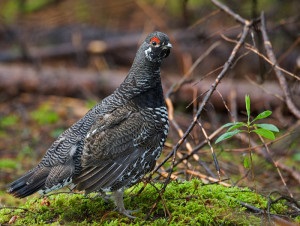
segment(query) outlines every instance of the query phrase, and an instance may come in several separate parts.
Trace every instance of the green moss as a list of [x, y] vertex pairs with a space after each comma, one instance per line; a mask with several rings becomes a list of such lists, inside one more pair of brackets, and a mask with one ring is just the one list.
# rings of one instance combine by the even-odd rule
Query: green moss
[[299, 224], [300, 224], [300, 216], [298, 216], [295, 218], [295, 222]]
[[[97, 196], [91, 196], [87, 197], [82, 194], [70, 194], [64, 193], [51, 195], [45, 198], [29, 198], [27, 202], [21, 207], [27, 209], [15, 209], [17, 210], [4, 209], [0, 210], [0, 224], [6, 224], [12, 216], [18, 216], [16, 223], [18, 225], [31, 225], [44, 224], [57, 225], [61, 224], [76, 225], [129, 225], [206, 225], [261, 225], [263, 217], [246, 211], [246, 207], [242, 207], [241, 202], [247, 203], [261, 209], [266, 210], [267, 206], [267, 200], [262, 196], [255, 193], [248, 189], [243, 189], [235, 187], [228, 188], [217, 184], [211, 185], [201, 185], [201, 181], [195, 180], [183, 183], [175, 182], [170, 183], [149, 218], [145, 220], [155, 201], [163, 185], [159, 183], [145, 185], [141, 183], [127, 190], [124, 201], [126, 208], [134, 210], [139, 209], [134, 215], [138, 218], [132, 220], [114, 211], [114, 206], [112, 202], [104, 202], [102, 198]], [[287, 208], [282, 202], [272, 206], [272, 212], [277, 213], [281, 213], [285, 212]]]

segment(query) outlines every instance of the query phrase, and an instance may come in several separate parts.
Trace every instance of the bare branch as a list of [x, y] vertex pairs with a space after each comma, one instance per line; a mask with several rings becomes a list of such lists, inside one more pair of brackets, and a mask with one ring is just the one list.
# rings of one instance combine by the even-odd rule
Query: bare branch
[[300, 119], [300, 111], [296, 106], [292, 100], [291, 98], [291, 94], [289, 89], [285, 78], [281, 71], [276, 67], [277, 63], [277, 61], [274, 53], [272, 49], [271, 42], [270, 42], [267, 34], [265, 20], [264, 14], [262, 11], [261, 16], [261, 27], [264, 43], [265, 48], [268, 56], [271, 61], [273, 66], [274, 66], [274, 70], [280, 85], [283, 91], [286, 101], [287, 106], [290, 111], [299, 119]]
[[[259, 51], [256, 47], [249, 44], [249, 43], [244, 43], [245, 49], [247, 49], [251, 51], [256, 54], [263, 59], [268, 63], [275, 68], [288, 75], [294, 78], [295, 79], [300, 81], [300, 78], [294, 74], [286, 70], [278, 65], [279, 64], [275, 65], [273, 63], [268, 57], [261, 53]], [[229, 42], [235, 43], [238, 41], [229, 38], [222, 34], [221, 37], [225, 40]]]
[[[179, 140], [173, 149], [163, 161], [157, 166], [153, 172], [157, 171], [160, 167], [164, 164], [173, 156], [172, 164], [172, 168], [174, 167], [175, 163], [175, 159], [177, 151], [179, 148], [184, 142], [198, 121], [203, 110], [205, 106], [208, 102], [213, 93], [220, 82], [232, 65], [238, 51], [241, 47], [250, 30], [250, 23], [248, 23], [248, 24], [244, 26], [242, 33], [238, 42], [235, 46], [231, 53], [228, 60], [225, 63], [222, 69], [222, 70], [215, 80], [211, 87], [206, 94], [194, 117], [192, 122], [181, 138]], [[167, 178], [166, 183], [167, 184], [169, 179], [170, 178]], [[169, 177], [170, 177], [172, 170], [169, 173]]]
[[216, 0], [212, 0], [210, 1], [226, 13], [233, 17], [234, 19], [243, 25], [249, 25], [250, 23], [251, 22], [243, 18], [239, 15], [233, 12], [230, 8]]
[[178, 149], [187, 137], [188, 135], [192, 130], [197, 122], [204, 107], [207, 103], [209, 99], [218, 85], [229, 69], [231, 64], [232, 64], [238, 51], [242, 45], [249, 31], [249, 26], [245, 25], [240, 39], [232, 51], [232, 52], [227, 62], [226, 61], [222, 70], [218, 76], [213, 84], [212, 84], [210, 89], [206, 94], [192, 122], [189, 127], [186, 131], [183, 136], [178, 142], [171, 153], [174, 154]]

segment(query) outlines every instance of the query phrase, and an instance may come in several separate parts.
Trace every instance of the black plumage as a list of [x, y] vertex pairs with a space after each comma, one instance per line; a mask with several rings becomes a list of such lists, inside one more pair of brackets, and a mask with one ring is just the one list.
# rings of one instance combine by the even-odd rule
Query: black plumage
[[44, 194], [72, 183], [80, 190], [84, 190], [88, 193], [95, 191], [111, 191], [119, 211], [130, 217], [129, 212], [124, 208], [123, 199], [123, 190], [138, 182], [145, 174], [152, 170], [157, 159], [160, 155], [168, 132], [168, 115], [163, 96], [160, 74], [161, 61], [169, 55], [171, 46], [169, 39], [163, 32], [152, 32], [145, 40], [139, 48], [130, 71], [120, 87], [89, 111], [86, 115], [58, 137], [48, 150], [38, 165], [23, 176], [9, 185], [8, 192], [19, 198], [25, 197], [37, 191]]

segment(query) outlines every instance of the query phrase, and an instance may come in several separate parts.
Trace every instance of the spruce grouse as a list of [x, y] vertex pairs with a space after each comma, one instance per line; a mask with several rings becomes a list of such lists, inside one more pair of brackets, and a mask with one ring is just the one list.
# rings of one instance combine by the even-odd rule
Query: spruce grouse
[[147, 173], [152, 170], [161, 153], [168, 131], [168, 115], [164, 100], [160, 74], [160, 67], [163, 59], [169, 55], [172, 46], [167, 35], [157, 31], [148, 35], [138, 50], [132, 66], [127, 76], [120, 87], [94, 107], [82, 118], [59, 136], [50, 147], [41, 161], [37, 166], [9, 185], [8, 192], [18, 198], [22, 198], [37, 192], [44, 194], [70, 184], [74, 185], [79, 190], [83, 190], [87, 193], [94, 192], [112, 192], [118, 211], [131, 218], [130, 212], [125, 209], [123, 201], [123, 190], [135, 184]]

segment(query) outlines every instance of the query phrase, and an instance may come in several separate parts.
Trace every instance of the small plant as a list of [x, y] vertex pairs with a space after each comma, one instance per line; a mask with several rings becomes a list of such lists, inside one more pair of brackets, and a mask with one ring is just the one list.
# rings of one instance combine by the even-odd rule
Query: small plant
[[279, 130], [276, 126], [272, 124], [260, 123], [256, 123], [256, 121], [269, 117], [272, 113], [272, 111], [268, 110], [265, 111], [259, 114], [252, 120], [251, 121], [250, 108], [250, 99], [249, 95], [246, 95], [245, 98], [246, 109], [247, 115], [247, 122], [238, 122], [228, 123], [222, 126], [225, 128], [229, 127], [226, 132], [219, 137], [218, 138], [214, 143], [218, 143], [222, 141], [230, 138], [237, 134], [242, 133], [247, 133], [248, 135], [248, 140], [250, 155], [250, 163], [248, 158], [244, 158], [244, 168], [248, 168], [253, 165], [252, 164], [252, 156], [250, 138], [250, 133], [254, 133], [265, 138], [272, 140], [276, 139], [275, 138], [274, 132], [279, 132]]
[[1, 127], [4, 128], [16, 125], [17, 124], [19, 119], [18, 116], [14, 115], [7, 115], [9, 116], [2, 117], [0, 121], [0, 129]]
[[39, 125], [44, 125], [56, 123], [59, 119], [59, 117], [57, 113], [55, 111], [51, 110], [50, 106], [47, 104], [42, 104], [38, 109], [30, 113], [32, 119], [36, 121]]
[[7, 158], [4, 158], [0, 159], [0, 168], [1, 170], [10, 169], [16, 169], [18, 165], [18, 162], [12, 159]]
[[[252, 133], [256, 133], [256, 134], [271, 140], [274, 140], [275, 138], [274, 132], [279, 132], [279, 130], [275, 125], [271, 124], [267, 124], [263, 123], [259, 124], [253, 123], [258, 120], [263, 119], [269, 117], [272, 113], [272, 111], [268, 110], [263, 112], [259, 114], [251, 121], [250, 120], [250, 99], [249, 95], [246, 95], [245, 98], [247, 117], [248, 117], [247, 122], [238, 122], [228, 123], [224, 125], [223, 124], [223, 128], [227, 128], [228, 126], [227, 132], [222, 135], [217, 139], [215, 143], [218, 143], [224, 140], [228, 139], [237, 134], [240, 133], [244, 132], [249, 134]], [[241, 129], [242, 127], [246, 128], [242, 130]]]

